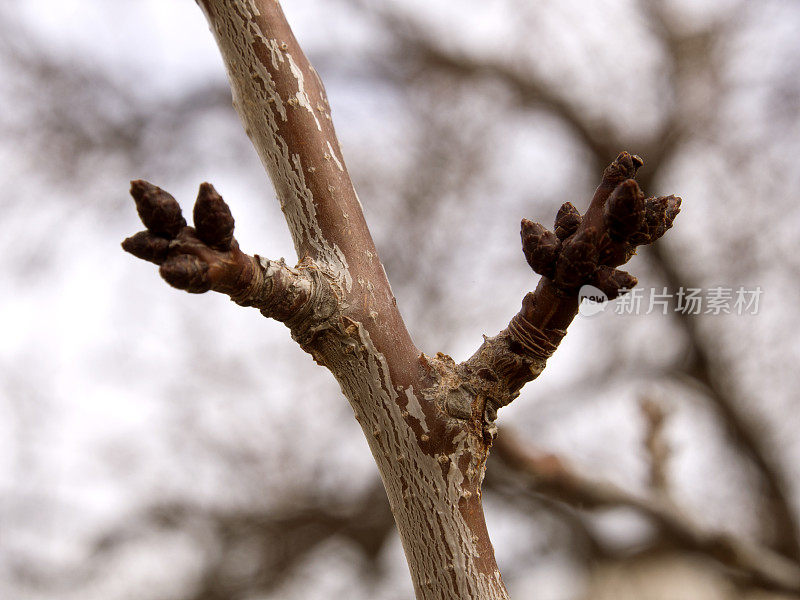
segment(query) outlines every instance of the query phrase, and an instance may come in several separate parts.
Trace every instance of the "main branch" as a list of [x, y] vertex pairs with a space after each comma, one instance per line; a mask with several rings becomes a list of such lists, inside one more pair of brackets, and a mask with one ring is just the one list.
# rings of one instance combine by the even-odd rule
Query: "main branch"
[[636, 246], [659, 237], [676, 216], [679, 200], [672, 197], [645, 200], [632, 178], [640, 161], [624, 152], [606, 171], [601, 186], [583, 218], [570, 204], [561, 208], [555, 233], [523, 220], [523, 247], [528, 263], [544, 277], [505, 331], [487, 341], [473, 358], [459, 366], [446, 355], [426, 356], [415, 348], [400, 315], [340, 151], [323, 85], [301, 50], [276, 0], [199, 0], [220, 48], [233, 91], [234, 105], [272, 181], [299, 255], [296, 267], [242, 253], [234, 237], [234, 221], [228, 206], [210, 185], [202, 184], [193, 212], [194, 227], [188, 226], [174, 197], [154, 185], [136, 180], [131, 189], [146, 230], [123, 242], [124, 249], [157, 265], [169, 285], [195, 293], [215, 291], [287, 324], [295, 340], [337, 379], [363, 430], [379, 470], [407, 558], [417, 598], [426, 600], [507, 599], [482, 514], [481, 487], [497, 411], [543, 368], [577, 311], [579, 286], [592, 282], [612, 297], [636, 279], [613, 268], [627, 261]]

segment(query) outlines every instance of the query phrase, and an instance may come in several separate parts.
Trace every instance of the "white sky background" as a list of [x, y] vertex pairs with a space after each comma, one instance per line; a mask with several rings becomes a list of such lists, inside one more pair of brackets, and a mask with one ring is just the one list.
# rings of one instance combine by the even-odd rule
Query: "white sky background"
[[[152, 266], [122, 253], [118, 242], [140, 229], [126, 181], [143, 176], [172, 191], [187, 212], [199, 181], [212, 180], [233, 208], [239, 241], [246, 251], [294, 260], [292, 245], [254, 152], [241, 154], [246, 140], [232, 112], [200, 122], [192, 134], [205, 160], [174, 176], [166, 164], [143, 174], [112, 155], [91, 157], [68, 183], [45, 175], [51, 156], [22, 154], [14, 140], [0, 138], [0, 170], [7, 185], [0, 250], [0, 487], [0, 544], [47, 567], [69, 568], [85, 560], [86, 543], [104, 526], [156, 499], [197, 497], [208, 503], [271, 505], [311, 486], [336, 495], [345, 481], [357, 491], [369, 482], [374, 468], [361, 434], [334, 382], [291, 342], [285, 328], [214, 295], [190, 296], [168, 288]], [[479, 345], [480, 335], [501, 329], [534, 283], [518, 247], [518, 218], [550, 220], [568, 191], [592, 185], [578, 167], [575, 146], [553, 122], [517, 114], [484, 141], [494, 145], [486, 201], [454, 217], [457, 230], [445, 237], [465, 250], [456, 258], [443, 301], [467, 308], [457, 332], [441, 332], [440, 349], [462, 360]], [[223, 77], [221, 63], [203, 16], [192, 0], [31, 0], [8, 4], [34, 36], [29, 42], [60, 58], [106, 71], [136, 99], [177, 97], [187, 88]], [[641, 85], [659, 51], [628, 16], [629, 2], [549, 2], [539, 21], [521, 23], [508, 18], [514, 2], [469, 2], [463, 20], [453, 25], [452, 3], [418, 1], [420, 15], [450, 43], [501, 54], [534, 31], [555, 58], [539, 67], [559, 85], [581, 85], [594, 111], [609, 93], [609, 79], [585, 67], [599, 54], [614, 68], [630, 71], [616, 120], [632, 129], [657, 125], [658, 110], [633, 110], [662, 103], [657, 85]], [[366, 76], [355, 76], [359, 57], [383, 46], [370, 27], [334, 2], [287, 1], [284, 8], [306, 52], [321, 65], [345, 155], [357, 179], [373, 167], [382, 168], [402, 152], [414, 115], [404, 100]], [[621, 323], [600, 319], [576, 323], [545, 374], [500, 418], [533, 432], [537, 443], [569, 455], [588, 469], [625, 484], [639, 487], [645, 466], [635, 454], [640, 424], [626, 389], [617, 400], [582, 399], [578, 411], [548, 404], [537, 414], [536, 399], [574, 379], [575, 363], [590, 369], [599, 337]], [[785, 341], [786, 322], [797, 325], [796, 311], [781, 312], [774, 304], [758, 322], [730, 324], [728, 333], [774, 355], [767, 361], [743, 361], [745, 378], [755, 391], [759, 372], [768, 372], [776, 404], [792, 419], [773, 419], [777, 441], [797, 459], [796, 414], [791, 393], [799, 344]], [[748, 519], [726, 496], [741, 483], [735, 475], [720, 475], [720, 485], [707, 485], [707, 471], [729, 461], [717, 449], [692, 446], [692, 427], [713, 427], [706, 414], [679, 413], [670, 425], [677, 443], [675, 477], [689, 506], [715, 505], [709, 520]], [[128, 598], [138, 585], [175, 585], [176, 572], [189, 577], [199, 561], [186, 539], [147, 541], [118, 560], [117, 576], [68, 598]], [[687, 246], [725, 198], [695, 164], [677, 165], [668, 186], [695, 203], [685, 205], [674, 244]], [[287, 588], [282, 598], [323, 598], [350, 588], [356, 575], [334, 567], [348, 551], [322, 548], [306, 568], [320, 581]], [[787, 62], [777, 41], [731, 77], [755, 79], [734, 109], [744, 137], [760, 123], [753, 113], [759, 86], [755, 71], [781, 70]], [[798, 291], [781, 271], [763, 272], [764, 279], [735, 282], [724, 266], [728, 244], [708, 245], [696, 249], [723, 279], [707, 283], [764, 284], [769, 303]], [[673, 357], [678, 345], [666, 332], [661, 345], [640, 343], [666, 324], [650, 317], [632, 328], [639, 332], [617, 341], [644, 365], [658, 365]], [[563, 600], [565, 564], [557, 561], [516, 584], [546, 600]], [[488, 516], [499, 557], [538, 541], [519, 540], [512, 516], [490, 506]], [[391, 192], [377, 199], [361, 196], [378, 244], [391, 236]], [[783, 232], [778, 250], [790, 260], [800, 222], [796, 208], [770, 224]], [[684, 2], [689, 28], [726, 9], [726, 2]], [[259, 457], [257, 465], [231, 472], [223, 456], [233, 440]], [[800, 189], [799, 172], [777, 148], [763, 151], [794, 192]], [[381, 594], [410, 589], [396, 545], [386, 558], [394, 565]], [[415, 305], [413, 290], [395, 290], [413, 331], [427, 307]], [[720, 227], [719, 236], [748, 221], [748, 209], [740, 204]], [[767, 20], [773, 40], [791, 37], [788, 24]], [[0, 597], [37, 598], [7, 588], [0, 571]], [[578, 13], [587, 34], [579, 39], [567, 24]], [[525, 214], [527, 197], [556, 199]], [[757, 267], [771, 261], [770, 251], [755, 246]], [[524, 62], [536, 62], [537, 45], [532, 44]], [[756, 32], [741, 45], [764, 43]], [[153, 543], [163, 550], [166, 561], [152, 555]], [[620, 26], [609, 32], [608, 20], [617, 18]], [[563, 165], [551, 160], [563, 151]]]

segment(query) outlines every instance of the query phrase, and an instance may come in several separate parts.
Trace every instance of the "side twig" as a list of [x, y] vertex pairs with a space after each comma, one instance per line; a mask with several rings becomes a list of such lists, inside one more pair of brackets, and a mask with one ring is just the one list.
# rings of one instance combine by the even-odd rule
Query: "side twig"
[[472, 381], [484, 403], [487, 421], [494, 422], [498, 409], [512, 401], [524, 385], [538, 376], [566, 333], [567, 327], [578, 313], [580, 288], [591, 284], [612, 300], [638, 283], [635, 277], [616, 268], [629, 260], [639, 245], [652, 243], [663, 235], [671, 226], [680, 209], [681, 198], [670, 196], [645, 198], [633, 176], [643, 163], [639, 157], [623, 151], [604, 172], [602, 181], [583, 216], [569, 201], [560, 208], [555, 223], [555, 233], [538, 224], [523, 218], [521, 234], [524, 254], [531, 268], [542, 276], [536, 289], [524, 298], [521, 310], [497, 336], [487, 339], [472, 357], [460, 365], [466, 378]]
[[312, 297], [313, 278], [301, 265], [296, 269], [291, 269], [282, 261], [274, 261], [243, 253], [234, 237], [234, 221], [228, 205], [208, 182], [201, 185], [193, 212], [195, 227], [188, 226], [177, 201], [167, 192], [147, 181], [132, 181], [131, 190], [140, 217], [147, 229], [123, 241], [122, 248], [138, 258], [160, 265], [160, 274], [171, 286], [192, 293], [202, 293], [212, 290], [225, 294], [240, 305], [256, 307], [269, 317], [291, 324], [292, 320]]

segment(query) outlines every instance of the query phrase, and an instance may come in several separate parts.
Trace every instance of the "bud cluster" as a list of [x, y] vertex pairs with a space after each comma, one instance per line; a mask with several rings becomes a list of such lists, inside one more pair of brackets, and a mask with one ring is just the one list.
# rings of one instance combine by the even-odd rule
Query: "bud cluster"
[[[583, 217], [570, 202], [563, 203], [556, 217], [553, 232], [539, 224], [523, 218], [521, 228], [523, 251], [529, 264], [534, 271], [551, 280], [558, 288], [567, 293], [575, 293], [582, 285], [590, 284], [600, 288], [611, 300], [637, 284], [637, 278], [616, 268], [634, 254], [636, 246], [654, 242], [669, 229], [680, 210], [681, 199], [674, 196], [645, 198], [633, 176], [643, 163], [639, 157], [623, 151], [605, 171], [603, 182], [589, 210]], [[593, 209], [597, 218], [587, 217]], [[612, 192], [603, 193], [603, 186]]]
[[132, 181], [131, 190], [139, 215], [147, 230], [138, 233], [122, 242], [123, 249], [137, 257], [160, 265], [161, 276], [172, 286], [193, 293], [202, 293], [210, 290], [213, 284], [208, 260], [214, 258], [205, 252], [229, 253], [234, 243], [234, 221], [230, 209], [211, 184], [203, 183], [200, 187], [193, 212], [195, 228], [188, 227], [178, 203], [172, 195], [158, 187], [143, 180]]

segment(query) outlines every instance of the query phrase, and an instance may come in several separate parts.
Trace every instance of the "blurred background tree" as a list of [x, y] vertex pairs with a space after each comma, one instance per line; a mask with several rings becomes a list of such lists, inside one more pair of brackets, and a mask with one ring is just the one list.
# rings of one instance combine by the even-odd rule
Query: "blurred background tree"
[[[590, 598], [757, 598], [798, 596], [800, 486], [797, 390], [798, 271], [800, 108], [800, 4], [787, 1], [548, 1], [384, 2], [296, 0], [285, 7], [299, 39], [326, 83], [343, 149], [401, 308], [419, 347], [466, 359], [483, 333], [494, 334], [534, 282], [518, 247], [519, 218], [543, 219], [565, 201], [587, 198], [599, 170], [623, 148], [644, 156], [641, 185], [650, 194], [681, 191], [684, 213], [670, 239], [635, 259], [642, 289], [762, 287], [758, 315], [615, 315], [613, 309], [576, 323], [542, 377], [500, 416], [502, 431], [490, 465], [484, 503], [497, 557], [512, 597], [563, 600]], [[220, 60], [197, 6], [186, 0], [5, 1], [0, 9], [0, 157], [3, 164], [0, 349], [0, 596], [11, 598], [329, 598], [409, 598], [412, 594], [402, 553], [367, 447], [334, 381], [286, 338], [284, 327], [231, 307], [219, 297], [191, 298], [170, 289], [118, 248], [133, 222], [126, 180], [144, 176], [186, 197], [200, 180], [212, 180], [233, 206], [241, 245], [272, 255], [291, 254], [292, 245], [264, 174], [233, 110]]]

